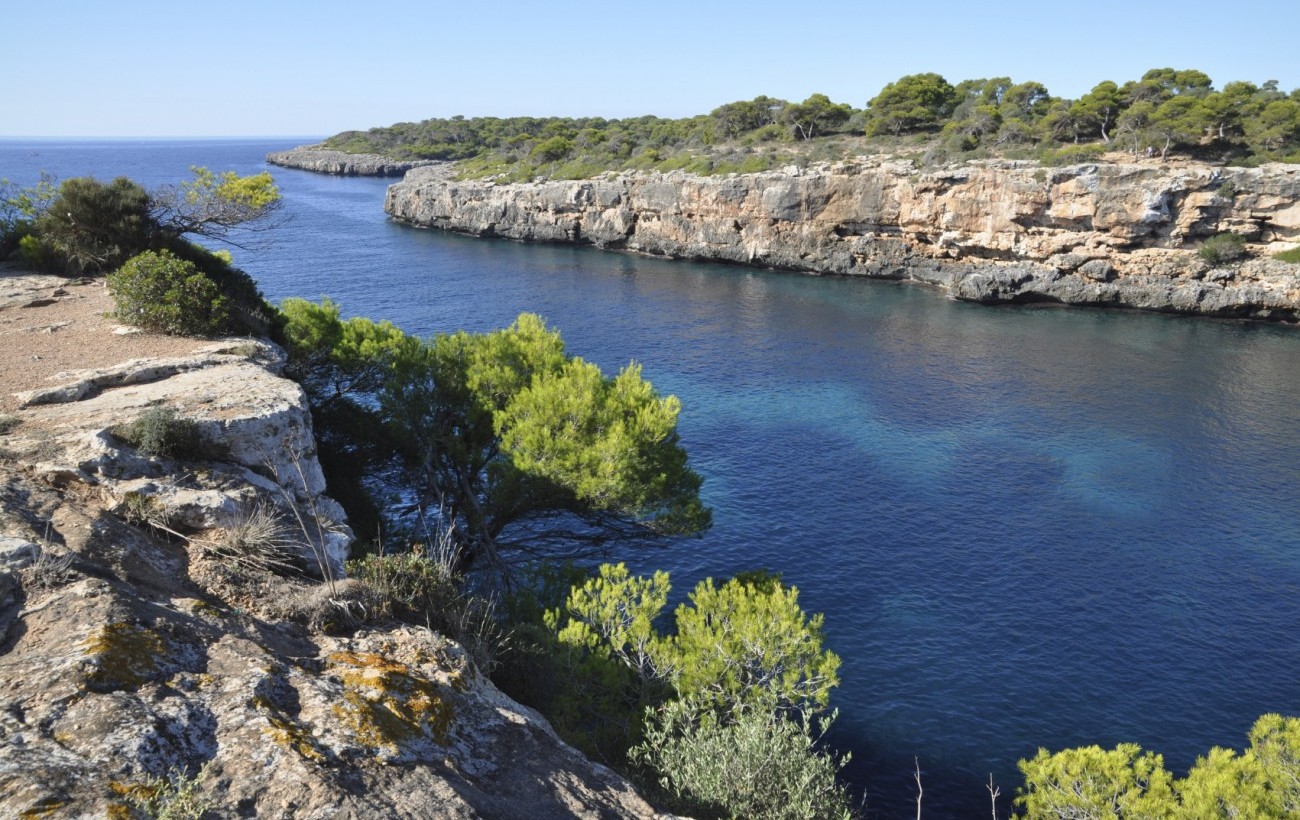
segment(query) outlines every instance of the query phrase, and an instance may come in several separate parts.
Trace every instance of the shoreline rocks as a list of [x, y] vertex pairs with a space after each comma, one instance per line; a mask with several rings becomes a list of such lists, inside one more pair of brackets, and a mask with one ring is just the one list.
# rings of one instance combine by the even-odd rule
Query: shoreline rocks
[[[1300, 267], [1268, 258], [1267, 254], [1300, 243], [1300, 165], [1272, 165], [1254, 169], [1132, 164], [1091, 164], [1049, 169], [1032, 162], [980, 161], [924, 171], [907, 161], [862, 159], [811, 168], [705, 178], [681, 173], [610, 173], [592, 180], [499, 184], [488, 181], [455, 181], [440, 169], [414, 169], [388, 190], [384, 210], [399, 222], [486, 237], [573, 244], [687, 260], [721, 262], [798, 272], [915, 281], [937, 286], [956, 299], [987, 304], [1039, 302], [1300, 322]], [[1215, 267], [1197, 255], [1200, 242], [1223, 231], [1242, 234], [1259, 257]]]
[[376, 154], [354, 154], [324, 148], [318, 145], [297, 147], [288, 151], [269, 153], [266, 158], [266, 162], [277, 166], [332, 175], [398, 177], [415, 168], [435, 166], [447, 166], [451, 164], [434, 160], [417, 160], [403, 161]]

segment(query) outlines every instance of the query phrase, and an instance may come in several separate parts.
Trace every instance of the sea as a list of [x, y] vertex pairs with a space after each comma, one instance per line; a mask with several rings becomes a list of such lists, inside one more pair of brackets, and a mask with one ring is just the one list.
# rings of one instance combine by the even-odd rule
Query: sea
[[263, 157], [313, 138], [162, 140], [0, 140], [0, 176], [29, 185], [43, 170], [58, 176], [130, 177], [148, 186], [180, 182], [194, 165], [246, 174], [270, 169], [283, 194], [287, 223], [232, 254], [271, 299], [329, 296], [348, 314], [388, 320], [415, 334], [499, 329], [527, 310], [560, 329], [570, 351], [612, 372], [636, 360], [659, 391], [681, 398], [680, 431], [716, 522], [706, 535], [619, 557], [640, 571], [667, 569], [679, 597], [702, 579], [760, 567], [781, 573], [809, 612], [825, 613], [826, 644], [843, 658], [829, 743], [853, 755], [845, 773], [871, 818], [914, 817], [919, 770], [926, 817], [989, 817], [991, 778], [1003, 817], [1020, 781], [1016, 763], [1042, 749], [1135, 741], [1180, 775], [1213, 746], [1243, 748], [1250, 725], [1262, 713], [1300, 714], [1300, 327], [1117, 311], [963, 304], [921, 286], [645, 258], [590, 249], [483, 240], [402, 226], [387, 219], [381, 205], [389, 180], [333, 177], [267, 166]]

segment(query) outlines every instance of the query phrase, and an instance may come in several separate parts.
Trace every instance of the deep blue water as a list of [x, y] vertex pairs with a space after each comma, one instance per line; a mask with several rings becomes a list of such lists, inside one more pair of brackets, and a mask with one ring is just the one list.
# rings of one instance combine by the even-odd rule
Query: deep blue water
[[[484, 241], [411, 229], [388, 222], [381, 211], [384, 180], [344, 179], [273, 168], [292, 218], [269, 249], [234, 254], [270, 297], [331, 295], [348, 313], [388, 319], [415, 333], [500, 328], [524, 310], [539, 312], [562, 331], [570, 350], [613, 370], [636, 358], [659, 389], [682, 398], [681, 431], [716, 517], [707, 536], [632, 559], [639, 568], [668, 568], [678, 590], [755, 565], [777, 570], [800, 588], [805, 608], [826, 613], [828, 644], [844, 658], [835, 740], [855, 753], [850, 772], [876, 818], [911, 815], [913, 757], [924, 771], [926, 817], [987, 816], [989, 772], [1002, 787], [1004, 812], [1018, 779], [1014, 761], [1045, 747], [1132, 741], [1159, 752], [1180, 773], [1213, 745], [1241, 747], [1253, 719], [1269, 710], [1300, 715], [1300, 329], [1118, 312], [966, 306], [917, 287], [654, 260], [590, 250]], [[245, 173], [263, 169], [262, 156], [296, 141], [0, 142], [0, 176], [30, 181], [41, 168], [68, 176], [125, 174], [148, 184], [178, 181], [193, 163]]]

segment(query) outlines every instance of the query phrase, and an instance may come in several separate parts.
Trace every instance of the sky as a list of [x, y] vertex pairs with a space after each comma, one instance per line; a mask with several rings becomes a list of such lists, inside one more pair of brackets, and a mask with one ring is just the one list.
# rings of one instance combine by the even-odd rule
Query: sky
[[1198, 68], [1220, 87], [1231, 80], [1278, 81], [1284, 91], [1300, 87], [1300, 3], [1246, 0], [1226, 4], [1092, 0], [1085, 2], [850, 2], [846, 0], [598, 2], [567, 0], [516, 2], [229, 0], [207, 3], [82, 0], [0, 0], [0, 46], [6, 78], [0, 109], [0, 136], [326, 136], [340, 131], [448, 116], [688, 116], [762, 94], [796, 101], [818, 92], [860, 108], [886, 84], [908, 74], [936, 71], [950, 81], [1000, 76], [1043, 82], [1053, 95], [1076, 98], [1101, 81], [1137, 79], [1150, 67]]

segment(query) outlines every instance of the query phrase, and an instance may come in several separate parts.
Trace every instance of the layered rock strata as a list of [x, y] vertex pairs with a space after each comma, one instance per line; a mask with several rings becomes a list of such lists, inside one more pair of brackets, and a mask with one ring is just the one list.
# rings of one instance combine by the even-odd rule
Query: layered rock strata
[[[657, 814], [618, 776], [562, 743], [541, 716], [501, 695], [462, 647], [432, 630], [389, 621], [374, 590], [347, 578], [329, 582], [275, 570], [268, 561], [340, 563], [350, 540], [340, 508], [325, 496], [303, 390], [279, 374], [284, 354], [268, 343], [246, 338], [213, 342], [114, 334], [102, 315], [110, 306], [102, 287], [0, 272], [0, 379], [9, 394], [0, 401], [0, 818], [183, 816], [180, 794], [209, 807], [206, 818], [653, 818]], [[181, 459], [145, 455], [121, 435], [122, 428], [159, 405], [197, 423], [205, 450]], [[86, 371], [40, 372], [83, 346], [98, 366]], [[110, 365], [116, 349], [137, 357]]]
[[[1271, 165], [1255, 169], [1094, 164], [1049, 169], [1030, 162], [986, 161], [923, 171], [907, 161], [863, 160], [810, 168], [720, 177], [649, 173], [610, 174], [591, 180], [504, 184], [446, 179], [446, 173], [415, 169], [389, 188], [384, 208], [395, 219], [417, 226], [527, 241], [573, 243], [682, 259], [728, 262], [802, 272], [916, 281], [938, 286], [958, 299], [984, 303], [1049, 302], [1291, 321], [1300, 320], [1300, 267], [1273, 260], [1266, 253], [1300, 243], [1300, 166]], [[1250, 244], [1252, 259], [1217, 265], [1201, 260], [1196, 251], [1204, 240], [1223, 231], [1242, 234]]]
[[379, 154], [356, 154], [327, 149], [317, 146], [302, 146], [288, 151], [269, 153], [265, 159], [272, 165], [333, 175], [397, 177], [416, 167], [444, 166], [449, 164], [433, 160], [396, 160]]

